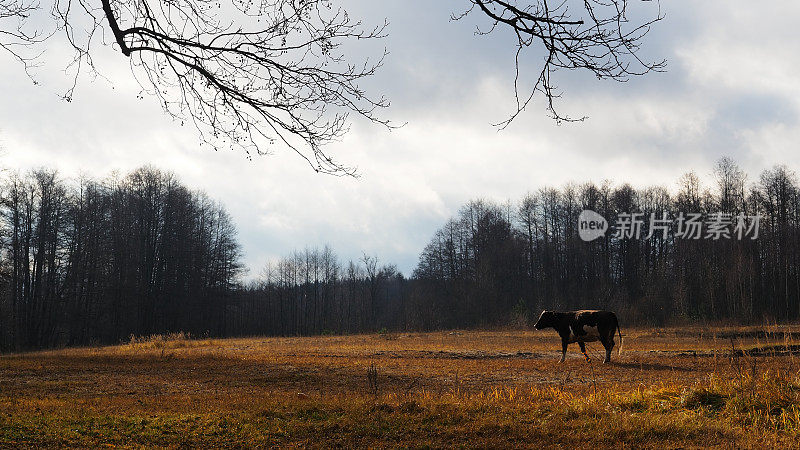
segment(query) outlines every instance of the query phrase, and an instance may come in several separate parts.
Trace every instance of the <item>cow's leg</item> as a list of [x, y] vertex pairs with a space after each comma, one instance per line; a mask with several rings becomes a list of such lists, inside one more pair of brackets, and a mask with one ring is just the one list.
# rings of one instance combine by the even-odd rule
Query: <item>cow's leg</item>
[[611, 359], [611, 355], [614, 345], [613, 337], [612, 339], [608, 340], [603, 340], [602, 343], [606, 351], [605, 359], [604, 359], [603, 363], [610, 363]]
[[587, 362], [588, 361], [591, 360], [586, 352], [585, 343], [581, 341], [578, 341], [579, 344], [581, 352], [584, 356]]
[[559, 362], [562, 363], [565, 361], [565, 357], [567, 352], [568, 342], [567, 340], [563, 339], [562, 340], [562, 356]]

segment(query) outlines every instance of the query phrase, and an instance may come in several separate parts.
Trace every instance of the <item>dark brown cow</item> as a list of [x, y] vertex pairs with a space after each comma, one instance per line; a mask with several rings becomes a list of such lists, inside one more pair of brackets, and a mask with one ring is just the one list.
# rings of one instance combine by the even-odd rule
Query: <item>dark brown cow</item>
[[589, 360], [585, 347], [586, 342], [600, 341], [606, 351], [604, 363], [610, 362], [612, 350], [614, 346], [614, 333], [618, 332], [620, 339], [619, 353], [621, 353], [622, 345], [622, 337], [617, 317], [613, 312], [600, 310], [585, 310], [564, 312], [550, 311], [544, 310], [534, 326], [538, 330], [553, 328], [557, 331], [562, 341], [562, 356], [560, 362], [565, 360], [568, 344], [577, 342], [587, 361]]

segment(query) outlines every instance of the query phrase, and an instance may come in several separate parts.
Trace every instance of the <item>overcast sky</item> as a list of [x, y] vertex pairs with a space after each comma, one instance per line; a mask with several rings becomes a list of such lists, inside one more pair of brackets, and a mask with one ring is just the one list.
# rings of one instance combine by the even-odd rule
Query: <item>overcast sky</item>
[[[668, 71], [625, 83], [599, 82], [584, 74], [558, 74], [556, 80], [565, 93], [561, 106], [565, 113], [590, 116], [586, 122], [558, 126], [548, 118], [540, 100], [501, 133], [490, 124], [504, 119], [513, 106], [513, 41], [501, 34], [489, 38], [472, 36], [476, 20], [453, 23], [448, 18], [466, 5], [465, 1], [395, 0], [346, 0], [352, 15], [371, 23], [390, 22], [389, 35], [381, 44], [391, 52], [383, 69], [364, 86], [376, 94], [385, 94], [393, 103], [383, 116], [408, 125], [393, 131], [357, 121], [343, 141], [328, 148], [339, 161], [358, 166], [361, 177], [356, 180], [314, 174], [294, 153], [277, 150], [275, 155], [248, 160], [241, 154], [200, 148], [193, 129], [177, 127], [152, 98], [136, 99], [139, 90], [122, 55], [110, 51], [96, 56], [99, 69], [109, 81], [83, 77], [70, 104], [58, 99], [68, 82], [55, 44], [37, 75], [42, 84], [34, 87], [19, 65], [0, 51], [0, 166], [23, 171], [42, 166], [57, 168], [67, 180], [85, 174], [103, 178], [115, 169], [124, 173], [146, 163], [176, 173], [184, 183], [222, 201], [235, 220], [251, 276], [256, 275], [266, 261], [308, 246], [331, 245], [344, 260], [370, 253], [410, 274], [420, 252], [435, 231], [469, 199], [517, 200], [528, 191], [575, 182], [610, 180], [640, 186], [659, 184], [674, 187], [678, 177], [689, 169], [707, 177], [719, 156], [732, 156], [754, 179], [763, 170], [781, 162], [793, 170], [800, 168], [798, 109], [800, 105], [800, 43], [795, 22], [800, 15], [799, 2], [672, 1], [661, 4], [667, 18], [656, 26], [644, 44], [644, 57], [668, 60]], [[533, 53], [526, 62], [533, 69], [539, 61]]]

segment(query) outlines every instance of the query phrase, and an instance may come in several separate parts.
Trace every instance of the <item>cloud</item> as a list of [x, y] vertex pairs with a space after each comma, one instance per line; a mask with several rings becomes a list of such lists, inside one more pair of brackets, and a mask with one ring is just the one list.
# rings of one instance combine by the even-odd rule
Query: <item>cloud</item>
[[[755, 179], [760, 171], [778, 162], [800, 167], [793, 147], [800, 136], [797, 50], [800, 45], [790, 36], [799, 7], [788, 1], [765, 7], [754, 4], [731, 6], [720, 1], [689, 5], [665, 4], [667, 20], [657, 25], [645, 46], [646, 56], [670, 58], [669, 71], [624, 83], [600, 82], [584, 74], [558, 73], [558, 83], [565, 93], [562, 105], [572, 115], [589, 115], [587, 122], [559, 126], [546, 117], [541, 98], [503, 132], [490, 125], [506, 118], [513, 108], [513, 49], [507, 36], [473, 37], [478, 18], [452, 24], [447, 18], [461, 4], [454, 2], [349, 0], [346, 4], [354, 17], [366, 17], [368, 23], [379, 23], [384, 16], [390, 20], [390, 36], [375, 47], [355, 47], [356, 55], [366, 55], [387, 46], [391, 52], [382, 71], [363, 86], [370, 92], [385, 93], [394, 103], [385, 116], [408, 125], [393, 131], [356, 119], [350, 134], [328, 149], [340, 161], [360, 167], [360, 180], [316, 175], [290, 151], [276, 150], [275, 155], [248, 161], [242, 154], [200, 148], [195, 132], [165, 116], [152, 98], [136, 99], [139, 90], [123, 56], [108, 50], [97, 56], [98, 67], [111, 81], [82, 77], [72, 104], [57, 99], [65, 84], [57, 56], [41, 72], [42, 86], [33, 86], [16, 63], [0, 53], [3, 101], [0, 105], [0, 144], [4, 149], [2, 165], [19, 171], [41, 166], [57, 167], [68, 178], [84, 172], [101, 178], [114, 170], [127, 171], [147, 163], [176, 173], [189, 187], [200, 189], [224, 203], [237, 224], [252, 277], [266, 261], [303, 247], [330, 244], [343, 258], [358, 259], [364, 251], [411, 274], [419, 253], [438, 227], [471, 198], [517, 199], [530, 189], [586, 181], [673, 186], [681, 173], [693, 169], [706, 176], [721, 155], [734, 156]], [[531, 55], [525, 67], [537, 67], [536, 55]]]

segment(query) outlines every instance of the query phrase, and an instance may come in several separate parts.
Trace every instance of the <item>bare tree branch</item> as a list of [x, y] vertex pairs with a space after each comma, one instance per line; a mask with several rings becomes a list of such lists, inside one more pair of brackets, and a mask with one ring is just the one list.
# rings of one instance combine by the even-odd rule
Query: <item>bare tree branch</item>
[[[582, 121], [586, 117], [574, 118], [560, 114], [554, 102], [561, 96], [552, 80], [553, 73], [559, 69], [578, 70], [587, 70], [600, 79], [608, 79], [623, 82], [631, 77], [664, 70], [667, 61], [649, 62], [638, 57], [641, 43], [653, 24], [664, 18], [657, 0], [655, 17], [637, 24], [630, 21], [627, 15], [629, 0], [558, 0], [553, 5], [546, 0], [519, 1], [515, 0], [470, 0], [470, 8], [461, 14], [451, 16], [453, 20], [460, 20], [474, 11], [478, 11], [492, 20], [490, 29], [475, 31], [479, 35], [487, 35], [498, 29], [510, 29], [516, 37], [515, 74], [514, 82], [516, 109], [507, 119], [497, 124], [501, 129], [507, 127], [530, 103], [538, 93], [544, 95], [550, 116], [558, 122], [567, 121]], [[532, 87], [520, 86], [520, 64], [523, 52], [531, 47], [543, 48], [545, 52], [542, 67]]]
[[38, 63], [37, 59], [39, 54], [29, 54], [31, 47], [49, 37], [36, 30], [28, 30], [25, 26], [27, 21], [31, 14], [38, 9], [38, 4], [21, 0], [0, 0], [0, 48], [10, 54], [23, 65], [25, 72], [35, 83], [31, 71]]
[[[54, 0], [51, 12], [57, 29], [63, 33], [74, 52], [68, 70], [75, 80], [63, 96], [70, 102], [79, 76], [85, 70], [98, 75], [92, 55], [97, 45], [111, 45], [129, 58], [133, 72], [142, 87], [142, 93], [157, 97], [164, 110], [183, 124], [190, 121], [198, 130], [202, 141], [217, 149], [228, 147], [244, 150], [249, 158], [254, 154], [268, 154], [276, 143], [290, 148], [308, 162], [315, 171], [337, 175], [355, 175], [355, 169], [334, 161], [322, 148], [348, 132], [350, 113], [388, 127], [394, 126], [375, 114], [390, 103], [384, 98], [371, 98], [359, 86], [359, 82], [375, 73], [382, 64], [386, 51], [376, 60], [366, 60], [359, 64], [348, 62], [341, 47], [346, 41], [381, 38], [388, 23], [369, 29], [326, 0]], [[21, 0], [0, 0], [0, 11], [24, 23], [28, 8], [35, 9], [39, 6], [23, 4]], [[17, 37], [34, 41], [36, 37], [17, 33]]]
[[[346, 61], [342, 43], [383, 37], [387, 22], [369, 29], [326, 0], [53, 0], [50, 14], [74, 52], [67, 71], [75, 78], [63, 97], [70, 102], [80, 74], [86, 71], [99, 76], [92, 57], [97, 45], [111, 45], [127, 57], [144, 93], [156, 97], [165, 111], [183, 124], [188, 121], [198, 129], [202, 140], [216, 149], [227, 147], [243, 149], [247, 155], [271, 153], [274, 144], [290, 147], [318, 172], [352, 176], [356, 170], [335, 161], [323, 149], [326, 144], [340, 139], [348, 130], [350, 113], [389, 127], [394, 126], [375, 113], [389, 104], [385, 98], [370, 98], [358, 84], [376, 72], [386, 55], [358, 64]], [[655, 18], [634, 24], [627, 18], [628, 0], [561, 0], [553, 6], [546, 0], [470, 0], [470, 9], [453, 18], [457, 20], [476, 10], [492, 20], [490, 29], [476, 31], [486, 35], [498, 29], [511, 29], [516, 37], [515, 82], [516, 111], [497, 126], [506, 128], [540, 92], [546, 99], [549, 113], [557, 122], [579, 120], [561, 114], [555, 106], [560, 94], [551, 77], [557, 69], [587, 70], [599, 78], [620, 81], [665, 68], [665, 61], [652, 63], [642, 60], [637, 53], [652, 24], [664, 18], [658, 6]], [[38, 64], [37, 56], [20, 51], [48, 38], [51, 34], [24, 30], [29, 15], [41, 6], [28, 0], [0, 0], [0, 46], [24, 64], [26, 71]], [[544, 49], [543, 65], [532, 87], [521, 79], [520, 61], [531, 47]]]

